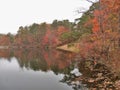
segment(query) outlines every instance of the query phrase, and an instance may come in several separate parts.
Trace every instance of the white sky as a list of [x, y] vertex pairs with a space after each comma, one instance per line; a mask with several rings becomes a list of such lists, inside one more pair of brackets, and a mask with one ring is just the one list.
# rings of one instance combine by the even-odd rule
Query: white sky
[[75, 17], [76, 18], [81, 16], [75, 13], [76, 10], [81, 7], [86, 7], [87, 9], [90, 5], [89, 3], [84, 0], [0, 0], [0, 33], [6, 33], [10, 32], [13, 33], [17, 33], [19, 26], [23, 26], [30, 25], [34, 23], [40, 23], [44, 22], [51, 23], [53, 20], [58, 19], [58, 20], [69, 19], [70, 21], [74, 21]]

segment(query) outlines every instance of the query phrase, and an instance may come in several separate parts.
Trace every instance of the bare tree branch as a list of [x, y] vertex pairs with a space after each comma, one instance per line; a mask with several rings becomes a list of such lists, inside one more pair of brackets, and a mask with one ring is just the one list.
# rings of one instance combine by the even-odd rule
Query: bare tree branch
[[88, 2], [93, 4], [94, 3], [100, 0], [85, 0]]
[[94, 2], [90, 0], [85, 0], [91, 3], [95, 3]]
[[77, 10], [75, 11], [78, 13], [84, 13], [88, 10], [86, 8], [82, 7]]

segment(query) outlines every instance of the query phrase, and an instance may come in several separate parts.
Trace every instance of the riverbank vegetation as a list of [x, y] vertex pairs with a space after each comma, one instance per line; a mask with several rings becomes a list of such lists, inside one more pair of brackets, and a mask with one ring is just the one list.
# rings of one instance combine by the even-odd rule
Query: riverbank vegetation
[[47, 49], [51, 48], [55, 48], [67, 51], [74, 52], [78, 55], [79, 55], [79, 60], [90, 60], [94, 61], [94, 65], [97, 62], [104, 64], [110, 68], [111, 68], [113, 74], [114, 73], [118, 73], [116, 74], [120, 76], [120, 0], [100, 0], [97, 2], [93, 2], [89, 0], [85, 0], [91, 3], [93, 3], [92, 4], [88, 11], [82, 11], [78, 10], [78, 13], [83, 13], [82, 17], [75, 19], [75, 22], [71, 22], [68, 20], [58, 21], [60, 20], [55, 20], [50, 24], [46, 23], [46, 22], [39, 24], [34, 23], [33, 25], [22, 27], [24, 26], [20, 26], [18, 31], [16, 35], [9, 33], [5, 35], [6, 34], [0, 34], [0, 48], [5, 48], [3, 47], [12, 48], [43, 48]]
[[39, 24], [34, 23], [33, 25], [22, 27], [24, 26], [20, 26], [18, 31], [16, 35], [12, 35], [11, 33], [5, 34], [7, 35], [1, 34], [0, 37], [0, 45], [3, 49], [4, 47], [17, 48], [44, 48], [46, 49], [51, 48], [55, 48], [69, 51], [76, 52], [80, 55], [82, 59], [100, 60], [119, 60], [120, 46], [120, 1], [118, 0], [109, 0], [103, 1], [105, 0], [98, 0], [100, 1], [94, 3], [89, 0], [85, 0], [91, 3], [93, 3], [92, 4], [88, 11], [82, 11], [78, 10], [78, 13], [83, 13], [82, 17], [75, 19], [75, 22], [70, 22], [69, 20], [65, 20], [61, 21], [55, 20], [50, 24], [47, 24], [46, 22]]

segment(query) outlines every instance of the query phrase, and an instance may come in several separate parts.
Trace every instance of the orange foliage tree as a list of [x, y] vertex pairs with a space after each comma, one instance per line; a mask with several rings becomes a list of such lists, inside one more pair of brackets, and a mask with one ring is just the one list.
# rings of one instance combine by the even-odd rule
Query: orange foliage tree
[[[89, 35], [89, 37], [84, 38], [82, 42], [81, 43], [82, 51], [84, 52], [81, 52], [82, 56], [86, 57], [90, 57], [95, 59], [98, 58], [96, 59], [103, 57], [105, 59], [109, 59], [110, 55], [109, 54], [111, 51], [117, 49], [120, 44], [120, 23], [119, 19], [120, 15], [119, 12], [120, 14], [120, 0], [99, 0], [99, 8], [94, 10], [93, 13], [94, 11], [94, 17], [92, 21], [93, 27], [92, 29], [93, 33], [92, 35]], [[87, 51], [87, 53], [83, 53], [85, 52]], [[90, 0], [86, 0], [89, 1], [90, 3]], [[84, 46], [83, 44], [84, 42]]]

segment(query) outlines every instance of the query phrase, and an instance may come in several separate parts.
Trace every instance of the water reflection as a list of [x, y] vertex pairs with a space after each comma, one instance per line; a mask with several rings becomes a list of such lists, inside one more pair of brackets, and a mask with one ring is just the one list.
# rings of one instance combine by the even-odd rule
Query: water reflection
[[70, 86], [71, 86], [75, 89], [73, 90], [120, 90], [120, 77], [116, 74], [111, 71], [109, 67], [108, 68], [105, 64], [99, 63], [94, 63], [94, 61], [88, 60], [84, 61], [80, 61], [78, 64], [78, 67], [79, 71], [83, 74], [79, 76], [75, 76], [77, 75], [71, 73], [64, 75], [64, 77], [61, 81], [61, 82], [66, 83]]
[[66, 70], [65, 68], [69, 66], [72, 62], [72, 57], [75, 56], [71, 53], [67, 53], [67, 51], [64, 55], [62, 52], [54, 50], [50, 50], [44, 51], [46, 50], [40, 50], [32, 49], [27, 50], [23, 49], [25, 50], [0, 50], [0, 57], [1, 55], [0, 62], [0, 90], [71, 90], [73, 89], [65, 84], [58, 82], [63, 78], [63, 74], [62, 73], [66, 72]]
[[53, 69], [51, 70], [54, 71], [57, 73], [57, 71], [64, 69], [64, 68], [69, 66], [72, 62], [72, 57], [73, 59], [74, 55], [73, 53], [67, 53], [69, 52], [64, 53], [60, 51], [52, 50], [42, 50], [30, 49], [22, 50], [24, 49], [19, 49], [17, 50], [0, 50], [0, 54], [1, 58], [5, 58], [10, 61], [11, 61], [11, 58], [14, 57], [16, 58], [21, 68], [25, 68], [24, 67], [28, 69], [31, 69], [35, 71], [40, 70], [45, 71]]
[[[107, 61], [106, 64], [100, 62], [96, 62], [89, 60], [83, 60], [85, 61], [80, 60], [76, 62], [73, 60], [75, 60], [74, 56], [76, 55], [73, 53], [64, 52], [53, 50], [43, 50], [31, 49], [27, 49], [21, 50], [23, 49], [9, 50], [0, 50], [0, 90], [119, 90], [120, 84], [120, 80], [119, 71], [118, 74], [114, 73], [112, 67], [108, 66], [113, 64], [111, 64], [107, 65]], [[75, 74], [78, 72], [80, 74]]]

